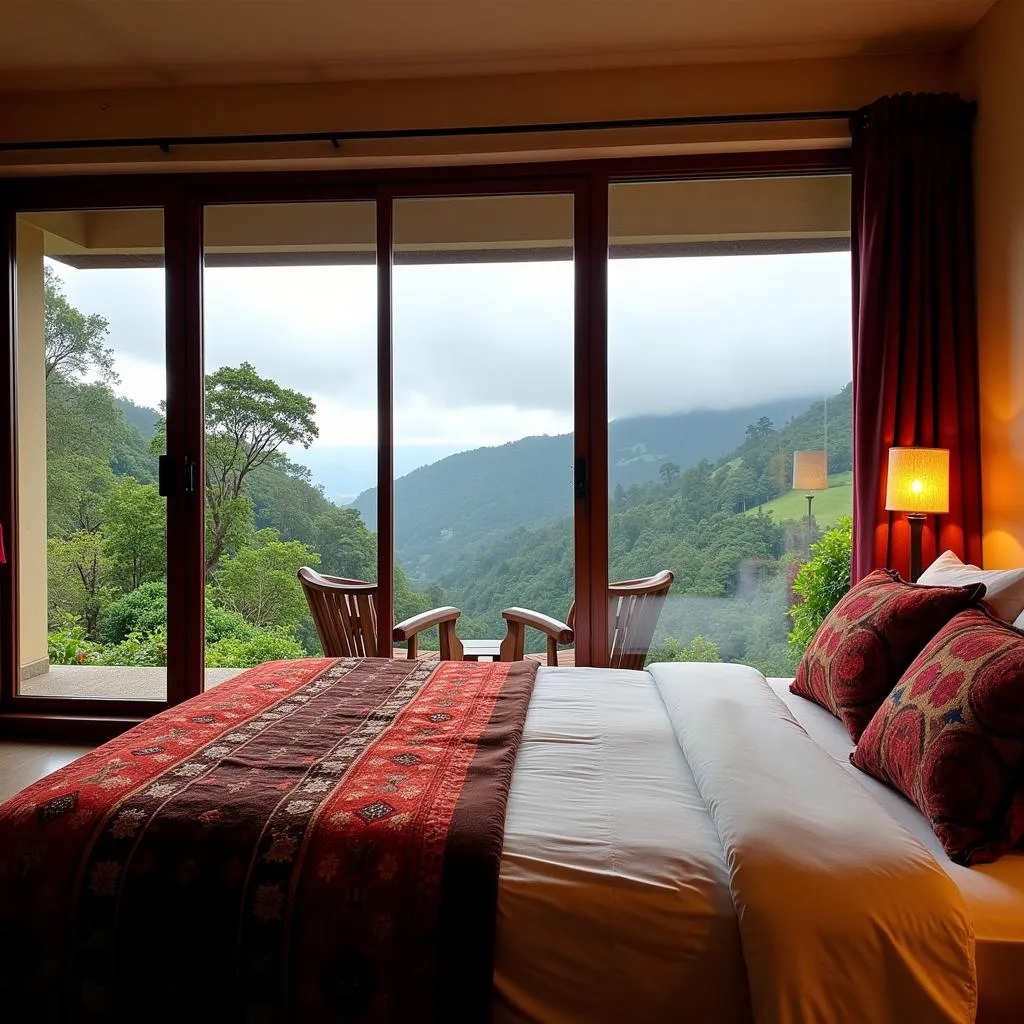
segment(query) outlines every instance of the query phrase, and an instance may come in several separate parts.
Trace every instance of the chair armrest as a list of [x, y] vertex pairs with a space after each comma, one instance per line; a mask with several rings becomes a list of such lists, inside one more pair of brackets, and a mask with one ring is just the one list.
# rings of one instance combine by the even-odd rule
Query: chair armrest
[[399, 642], [407, 641], [413, 636], [427, 629], [432, 628], [446, 622], [453, 622], [460, 617], [461, 611], [453, 605], [430, 610], [410, 617], [395, 625], [393, 632], [393, 640]]
[[507, 624], [506, 635], [500, 646], [500, 661], [521, 661], [524, 657], [526, 628], [535, 628], [547, 636], [547, 665], [557, 666], [557, 643], [572, 643], [574, 639], [574, 631], [567, 623], [528, 609], [515, 607], [504, 610], [502, 614]]
[[544, 633], [557, 643], [568, 644], [574, 642], [574, 630], [566, 623], [549, 616], [524, 608], [514, 607], [503, 611], [502, 616], [508, 623], [517, 623], [527, 627], [536, 629]]
[[403, 620], [394, 627], [392, 634], [393, 642], [408, 642], [408, 655], [410, 659], [417, 657], [417, 646], [418, 634], [435, 626], [439, 627], [440, 653], [441, 660], [463, 660], [464, 650], [455, 630], [455, 623], [462, 611], [453, 606], [446, 606], [427, 611]]

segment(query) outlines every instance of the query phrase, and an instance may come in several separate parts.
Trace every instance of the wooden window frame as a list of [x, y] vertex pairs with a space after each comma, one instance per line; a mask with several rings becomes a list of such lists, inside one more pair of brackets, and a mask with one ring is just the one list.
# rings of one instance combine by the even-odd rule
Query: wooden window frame
[[[169, 634], [182, 640], [169, 651], [167, 700], [159, 702], [66, 697], [32, 697], [19, 695], [16, 299], [16, 216], [23, 211], [162, 208], [164, 216], [169, 437], [168, 455], [194, 458], [203, 480], [203, 211], [208, 205], [375, 201], [377, 242], [378, 578], [382, 608], [393, 605], [393, 345], [392, 330], [393, 204], [397, 199], [451, 196], [572, 194], [574, 202], [574, 458], [588, 460], [590, 501], [574, 500], [577, 663], [601, 666], [607, 662], [608, 503], [607, 486], [607, 269], [609, 185], [622, 182], [847, 174], [852, 170], [849, 148], [770, 152], [707, 154], [674, 157], [339, 171], [190, 173], [6, 179], [0, 193], [0, 376], [0, 420], [7, 432], [0, 449], [0, 523], [4, 527], [8, 563], [0, 568], [0, 735], [100, 740], [203, 690], [204, 664], [202, 557], [168, 559], [168, 591], [178, 595], [169, 606]], [[204, 503], [201, 488], [191, 501], [185, 495], [168, 498], [168, 551], [203, 551]]]

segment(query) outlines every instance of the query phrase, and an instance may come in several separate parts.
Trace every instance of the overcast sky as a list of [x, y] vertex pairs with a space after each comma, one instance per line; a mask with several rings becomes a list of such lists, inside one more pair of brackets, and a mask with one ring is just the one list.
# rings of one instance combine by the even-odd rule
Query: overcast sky
[[[614, 260], [609, 265], [609, 402], [611, 417], [749, 405], [778, 398], [825, 395], [841, 388], [851, 377], [849, 253]], [[572, 425], [572, 266], [570, 262], [396, 266], [394, 281], [395, 429], [399, 473], [451, 451], [501, 443], [531, 434], [568, 432]], [[376, 441], [375, 270], [372, 266], [218, 268], [205, 272], [206, 371], [248, 360], [262, 373], [315, 399], [320, 436], [313, 452], [295, 456], [315, 469], [327, 462], [351, 460], [352, 473], [328, 490], [357, 489], [372, 482], [372, 470], [356, 469], [370, 458]], [[165, 393], [162, 270], [78, 270], [54, 264], [75, 307], [107, 317], [123, 394], [142, 405], [156, 406]]]

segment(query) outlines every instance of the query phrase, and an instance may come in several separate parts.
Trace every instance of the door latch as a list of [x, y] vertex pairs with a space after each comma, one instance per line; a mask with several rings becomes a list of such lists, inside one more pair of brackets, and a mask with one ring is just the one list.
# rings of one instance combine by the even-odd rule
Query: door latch
[[178, 493], [191, 494], [195, 493], [197, 486], [197, 461], [186, 456], [183, 461], [183, 471], [180, 478], [176, 461], [174, 457], [165, 454], [158, 457], [158, 493], [164, 497], [169, 497]]

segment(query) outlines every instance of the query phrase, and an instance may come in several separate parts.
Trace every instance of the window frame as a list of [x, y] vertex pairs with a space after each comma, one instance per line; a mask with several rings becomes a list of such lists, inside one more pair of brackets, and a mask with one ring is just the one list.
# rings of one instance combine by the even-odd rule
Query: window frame
[[[607, 663], [608, 504], [607, 483], [607, 285], [609, 185], [624, 182], [850, 174], [850, 148], [843, 148], [464, 166], [288, 172], [234, 172], [6, 178], [0, 198], [0, 376], [0, 421], [7, 438], [0, 446], [0, 514], [8, 560], [0, 569], [0, 736], [40, 736], [95, 740], [112, 736], [148, 716], [202, 691], [204, 675], [203, 580], [204, 502], [181, 496], [168, 498], [168, 550], [197, 552], [195, 558], [168, 558], [168, 587], [178, 596], [168, 610], [170, 633], [183, 639], [169, 654], [167, 702], [19, 695], [18, 606], [19, 551], [17, 474], [16, 217], [21, 211], [162, 208], [164, 219], [169, 456], [194, 458], [203, 480], [203, 214], [206, 206], [230, 204], [375, 201], [377, 240], [378, 537], [393, 533], [392, 204], [402, 198], [570, 193], [574, 199], [574, 458], [588, 460], [589, 500], [576, 499], [574, 519], [577, 663], [599, 667]], [[392, 607], [393, 543], [378, 543], [378, 577], [382, 607]]]

